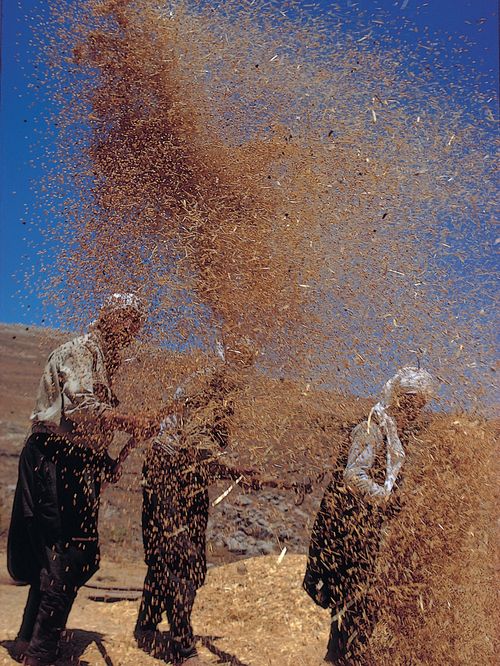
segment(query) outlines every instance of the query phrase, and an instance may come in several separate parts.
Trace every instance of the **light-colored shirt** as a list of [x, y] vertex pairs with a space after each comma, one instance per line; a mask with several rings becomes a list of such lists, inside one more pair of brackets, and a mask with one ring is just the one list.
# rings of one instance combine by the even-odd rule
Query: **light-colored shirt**
[[206, 385], [217, 368], [210, 367], [191, 373], [177, 388], [174, 394], [174, 399], [177, 403], [177, 409], [166, 416], [161, 422], [158, 434], [153, 440], [153, 444], [169, 455], [175, 455], [180, 450], [194, 445], [199, 453], [204, 449], [208, 451], [214, 449], [213, 434], [214, 425], [219, 421], [221, 407], [224, 405], [224, 395], [213, 395]]
[[368, 500], [376, 503], [388, 497], [388, 493], [384, 483], [377, 483], [373, 477], [374, 468], [377, 457], [384, 449], [385, 443], [383, 435], [378, 425], [372, 421], [368, 429], [368, 422], [364, 421], [353, 429], [351, 437], [352, 444], [349, 452], [347, 464], [343, 474], [345, 482], [354, 493]]
[[193, 385], [198, 379], [208, 372], [206, 371], [197, 371], [188, 376], [176, 389], [174, 393], [174, 400], [178, 402], [179, 406], [178, 410], [170, 413], [161, 421], [158, 433], [152, 442], [169, 455], [175, 455], [182, 446], [183, 437], [183, 433], [186, 417], [186, 409], [180, 406], [181, 401], [192, 393]]
[[92, 332], [74, 339], [62, 345], [52, 352], [47, 361], [39, 386], [35, 407], [31, 415], [32, 425], [32, 432], [42, 432], [56, 435], [78, 444], [98, 448], [109, 445], [112, 435], [105, 434], [101, 426], [100, 418], [104, 411], [112, 407], [113, 397], [101, 347], [97, 333]]

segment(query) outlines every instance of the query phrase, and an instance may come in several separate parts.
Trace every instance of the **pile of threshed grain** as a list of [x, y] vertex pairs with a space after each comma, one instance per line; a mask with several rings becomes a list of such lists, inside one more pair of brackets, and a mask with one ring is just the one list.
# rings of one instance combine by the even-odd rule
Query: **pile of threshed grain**
[[406, 472], [403, 510], [390, 526], [381, 553], [375, 597], [381, 608], [379, 624], [372, 643], [373, 664], [438, 664], [484, 665], [496, 663], [498, 614], [498, 578], [495, 566], [495, 554], [498, 535], [493, 519], [496, 512], [498, 467], [495, 457], [495, 443], [498, 439], [498, 427], [493, 423], [461, 415], [435, 417], [428, 431], [422, 434], [410, 453]]

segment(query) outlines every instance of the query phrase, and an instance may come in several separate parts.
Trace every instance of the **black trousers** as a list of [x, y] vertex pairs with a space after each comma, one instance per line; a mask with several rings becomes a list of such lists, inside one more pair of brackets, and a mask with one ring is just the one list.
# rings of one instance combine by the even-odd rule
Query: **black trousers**
[[19, 475], [9, 533], [8, 552], [9, 571], [14, 579], [30, 583], [30, 588], [18, 639], [30, 643], [25, 655], [38, 659], [42, 663], [52, 664], [56, 659], [60, 637], [64, 629], [78, 590], [98, 568], [99, 552], [97, 537], [97, 515], [101, 473], [93, 453], [74, 451], [66, 441], [46, 435], [39, 434], [30, 436], [21, 453], [19, 464]]
[[77, 547], [73, 546], [66, 549], [61, 553], [54, 548], [47, 552], [47, 564], [41, 569], [39, 584], [32, 584], [29, 593], [23, 616], [21, 627], [17, 639], [30, 642], [26, 652], [27, 656], [36, 658], [43, 663], [52, 664], [56, 658], [61, 634], [66, 626], [67, 620], [79, 588], [88, 580], [88, 570], [86, 549], [95, 547], [92, 543]]
[[370, 600], [370, 594], [359, 596], [351, 601], [343, 608], [336, 608], [332, 610], [332, 618], [329, 638], [325, 660], [328, 662], [344, 666], [351, 664], [360, 664], [361, 656], [375, 626], [377, 619], [375, 604]]
[[158, 625], [161, 621], [163, 612], [165, 612], [170, 626], [170, 632], [173, 656], [186, 658], [196, 653], [195, 643], [191, 620], [191, 615], [196, 595], [196, 587], [193, 581], [178, 576], [166, 566], [154, 565], [148, 567], [144, 583], [143, 591], [136, 628], [143, 630], [156, 630]]

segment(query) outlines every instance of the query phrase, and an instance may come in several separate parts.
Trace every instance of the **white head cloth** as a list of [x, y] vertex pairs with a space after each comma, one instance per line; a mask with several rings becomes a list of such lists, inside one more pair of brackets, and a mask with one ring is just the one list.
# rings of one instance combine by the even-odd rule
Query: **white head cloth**
[[115, 292], [106, 298], [106, 299], [101, 307], [99, 315], [101, 317], [120, 310], [134, 310], [142, 320], [146, 319], [146, 307], [139, 297], [132, 293], [121, 293]]
[[395, 420], [385, 411], [397, 402], [398, 397], [405, 394], [415, 394], [422, 395], [428, 401], [434, 397], [435, 393], [436, 382], [430, 373], [426, 370], [413, 367], [402, 367], [385, 385], [382, 392], [382, 398], [371, 410], [368, 419], [368, 432], [370, 428], [371, 418], [374, 413], [387, 443], [387, 458], [385, 488], [388, 494], [392, 491], [394, 484], [404, 462], [405, 453], [399, 437]]

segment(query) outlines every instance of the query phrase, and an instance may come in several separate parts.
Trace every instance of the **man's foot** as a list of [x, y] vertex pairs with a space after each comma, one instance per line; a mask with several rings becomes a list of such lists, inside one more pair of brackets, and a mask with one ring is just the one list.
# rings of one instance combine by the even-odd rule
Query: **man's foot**
[[210, 666], [209, 662], [204, 660], [197, 654], [190, 655], [192, 656], [179, 658], [173, 661], [174, 666]]
[[13, 645], [10, 649], [10, 655], [16, 662], [22, 663], [24, 657], [27, 650], [29, 646], [29, 641], [24, 640], [20, 639], [16, 639]]
[[324, 662], [328, 663], [329, 664], [333, 664], [336, 666], [349, 666], [349, 661], [344, 657], [336, 657], [327, 653], [324, 658]]
[[168, 654], [169, 648], [169, 640], [168, 636], [157, 630], [153, 629], [141, 629], [137, 627], [134, 630], [134, 634], [138, 647], [154, 657], [161, 658]]
[[134, 630], [134, 637], [136, 641], [139, 648], [149, 653], [156, 643], [158, 631], [154, 629], [142, 629], [137, 626]]

